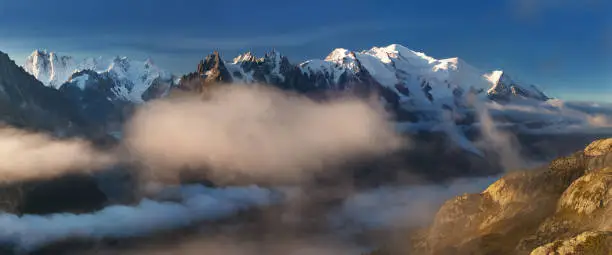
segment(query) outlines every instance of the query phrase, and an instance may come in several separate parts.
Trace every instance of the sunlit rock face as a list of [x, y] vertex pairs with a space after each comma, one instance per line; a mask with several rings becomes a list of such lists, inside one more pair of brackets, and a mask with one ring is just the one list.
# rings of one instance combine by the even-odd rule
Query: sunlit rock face
[[520, 254], [608, 254], [611, 248], [612, 214], [612, 163], [607, 159], [612, 149], [610, 145], [611, 138], [593, 142], [582, 151], [577, 152], [572, 155], [554, 160], [547, 166], [537, 169], [510, 173], [503, 177], [479, 194], [467, 194], [448, 201], [441, 208], [435, 218], [433, 225], [428, 228], [427, 234], [419, 240], [428, 244], [417, 247], [422, 252], [442, 254], [446, 251], [452, 251], [458, 254]]
[[529, 255], [542, 255], [557, 254], [561, 255], [580, 254], [588, 255], [609, 254], [612, 250], [612, 232], [598, 232], [588, 231], [571, 238], [557, 241], [541, 246], [532, 251]]

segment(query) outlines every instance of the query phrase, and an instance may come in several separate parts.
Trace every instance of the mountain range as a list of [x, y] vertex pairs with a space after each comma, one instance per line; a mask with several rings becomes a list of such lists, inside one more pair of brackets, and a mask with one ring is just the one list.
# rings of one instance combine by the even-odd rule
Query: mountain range
[[33, 52], [26, 60], [24, 69], [49, 87], [56, 88], [77, 104], [82, 112], [93, 122], [105, 126], [113, 131], [130, 115], [134, 107], [146, 101], [166, 96], [175, 91], [205, 92], [210, 86], [234, 83], [271, 85], [284, 90], [296, 91], [314, 97], [328, 96], [339, 93], [350, 93], [364, 97], [376, 95], [393, 114], [399, 130], [409, 133], [439, 131], [447, 133], [457, 144], [469, 151], [481, 154], [468, 140], [475, 140], [471, 136], [480, 132], [482, 114], [488, 114], [497, 127], [523, 133], [606, 132], [612, 127], [612, 107], [562, 101], [548, 96], [535, 85], [519, 81], [502, 70], [486, 72], [472, 66], [460, 58], [437, 59], [397, 44], [384, 47], [374, 47], [368, 50], [354, 51], [338, 48], [322, 59], [314, 59], [295, 64], [277, 51], [272, 51], [259, 58], [248, 52], [227, 61], [216, 51], [199, 62], [193, 73], [174, 75], [155, 65], [152, 60], [134, 61], [122, 56], [108, 59], [100, 57], [77, 61], [72, 57], [39, 50]]
[[[215, 52], [199, 64], [197, 74], [211, 81], [272, 84], [282, 88], [305, 92], [320, 90], [349, 90], [364, 84], [371, 87], [381, 87], [392, 94], [385, 97], [391, 104], [401, 104], [407, 106], [453, 105], [457, 95], [470, 91], [499, 100], [508, 100], [515, 96], [544, 101], [549, 98], [533, 85], [515, 82], [510, 76], [502, 71], [482, 72], [459, 58], [454, 58], [438, 60], [400, 45], [393, 44], [386, 47], [375, 47], [367, 51], [357, 52], [344, 49], [336, 49], [323, 60], [318, 59], [310, 60], [294, 65], [287, 58], [275, 51], [270, 52], [260, 59], [249, 52], [236, 57], [232, 62], [225, 61]], [[48, 86], [60, 89], [66, 83], [82, 88], [92, 80], [107, 79], [113, 80], [114, 85], [111, 89], [114, 98], [136, 102], [142, 102], [144, 93], [154, 84], [160, 82], [172, 83], [172, 75], [153, 64], [152, 60], [134, 61], [124, 57], [116, 57], [111, 59], [97, 58], [87, 58], [79, 62], [69, 56], [61, 56], [56, 53], [36, 50], [26, 60], [24, 69]], [[101, 77], [81, 72], [87, 70], [98, 73]], [[183, 77], [184, 80], [195, 77], [191, 74]]]
[[[295, 64], [276, 50], [259, 57], [249, 52], [240, 55], [229, 61], [224, 59], [219, 52], [213, 52], [194, 66], [194, 72], [181, 75], [173, 74], [156, 65], [151, 59], [136, 61], [123, 57], [106, 58], [100, 57], [78, 60], [51, 52], [36, 50], [27, 58], [23, 67], [19, 68], [5, 55], [2, 67], [8, 75], [2, 76], [8, 96], [5, 109], [14, 109], [4, 118], [19, 126], [35, 126], [29, 122], [40, 122], [56, 132], [59, 126], [64, 133], [74, 129], [95, 133], [98, 139], [108, 140], [110, 135], [120, 135], [123, 123], [129, 119], [134, 109], [147, 101], [165, 97], [180, 92], [196, 94], [207, 93], [212, 87], [233, 84], [263, 84], [301, 93], [314, 99], [319, 99], [347, 93], [377, 99], [383, 103], [394, 118], [393, 122], [398, 130], [406, 134], [420, 149], [398, 154], [394, 160], [383, 160], [385, 164], [410, 165], [415, 169], [429, 169], [424, 174], [435, 179], [464, 175], [467, 168], [475, 175], [494, 173], [501, 168], [490, 160], [518, 148], [520, 153], [538, 160], [547, 160], [571, 151], [591, 140], [612, 133], [612, 104], [567, 102], [549, 97], [534, 85], [518, 81], [502, 70], [482, 71], [459, 58], [437, 59], [396, 44], [360, 51], [336, 49], [322, 59], [314, 59]], [[29, 105], [22, 102], [22, 94], [32, 98]], [[452, 158], [452, 161], [439, 161], [437, 157]], [[372, 169], [366, 166], [363, 174], [369, 174]], [[386, 165], [387, 169], [395, 169], [399, 166]]]
[[306, 92], [336, 90], [380, 90], [382, 96], [389, 104], [406, 108], [448, 107], [455, 108], [459, 97], [469, 92], [498, 100], [509, 100], [513, 97], [522, 97], [543, 101], [549, 98], [535, 86], [516, 82], [501, 70], [488, 73], [480, 71], [458, 58], [438, 60], [400, 45], [394, 44], [386, 47], [375, 47], [367, 51], [357, 52], [344, 49], [336, 49], [323, 60], [318, 59], [306, 61], [295, 65], [279, 53], [274, 51], [268, 53], [262, 58], [257, 58], [251, 53], [242, 54], [230, 62], [223, 61], [218, 53], [214, 53], [199, 64], [197, 72], [183, 77], [183, 81], [199, 77], [214, 81], [272, 84], [280, 88]]
[[149, 88], [163, 86], [170, 87], [174, 82], [175, 77], [168, 72], [156, 66], [150, 58], [144, 61], [136, 61], [130, 60], [126, 57], [102, 58], [103, 57], [88, 58], [78, 61], [70, 56], [61, 56], [53, 52], [35, 50], [26, 60], [22, 68], [48, 87], [57, 89], [67, 98], [73, 101], [84, 117], [90, 122], [98, 126], [103, 126], [107, 129], [114, 130], [126, 119], [134, 105], [142, 103], [147, 99], [147, 92]]
[[130, 60], [126, 57], [103, 58], [101, 57], [94, 58], [90, 57], [79, 61], [70, 56], [61, 56], [53, 52], [35, 50], [25, 61], [24, 69], [46, 85], [58, 89], [65, 86], [66, 83], [84, 90], [92, 83], [104, 83], [106, 80], [112, 82], [109, 92], [108, 96], [117, 100], [126, 100], [136, 102], [143, 102], [142, 95], [152, 84], [163, 82], [172, 82], [173, 76], [168, 72], [156, 66], [150, 58], [143, 61], [138, 61]]

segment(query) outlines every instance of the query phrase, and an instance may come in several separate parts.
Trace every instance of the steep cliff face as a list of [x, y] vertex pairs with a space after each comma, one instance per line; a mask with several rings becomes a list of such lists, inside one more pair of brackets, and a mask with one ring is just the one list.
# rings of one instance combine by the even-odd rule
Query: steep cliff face
[[71, 56], [61, 56], [53, 52], [49, 52], [40, 50], [36, 50], [26, 59], [24, 67], [26, 71], [34, 76], [46, 85], [55, 88], [59, 88], [70, 76], [79, 65]]
[[448, 201], [441, 207], [435, 218], [434, 222], [420, 238], [412, 245], [418, 254], [458, 254], [608, 254], [612, 248], [609, 234], [612, 228], [612, 163], [609, 159], [612, 155], [612, 138], [593, 142], [584, 150], [567, 157], [557, 159], [546, 166], [536, 169], [510, 173], [503, 177], [479, 194], [467, 194]]

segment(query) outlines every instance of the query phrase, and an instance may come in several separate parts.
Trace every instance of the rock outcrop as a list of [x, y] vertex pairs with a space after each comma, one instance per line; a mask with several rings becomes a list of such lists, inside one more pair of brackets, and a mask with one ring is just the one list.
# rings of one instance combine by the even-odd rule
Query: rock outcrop
[[178, 90], [189, 91], [201, 94], [206, 94], [215, 85], [225, 83], [232, 83], [232, 77], [225, 65], [218, 52], [215, 51], [212, 55], [207, 56], [205, 60], [201, 60], [197, 68], [196, 72], [190, 73], [182, 77], [177, 87]]
[[532, 251], [530, 255], [547, 255], [551, 254], [566, 255], [580, 254], [581, 255], [597, 255], [610, 254], [612, 251], [612, 233], [608, 232], [596, 232], [588, 231], [569, 239], [556, 241], [539, 247]]
[[609, 159], [612, 154], [611, 138], [593, 142], [583, 151], [552, 161], [549, 165], [535, 169], [510, 173], [503, 177], [479, 194], [467, 194], [448, 201], [440, 208], [433, 223], [427, 230], [427, 234], [419, 239], [420, 245], [414, 245], [413, 252], [419, 254], [456, 254], [609, 254], [612, 247], [610, 232], [612, 228], [612, 163]]

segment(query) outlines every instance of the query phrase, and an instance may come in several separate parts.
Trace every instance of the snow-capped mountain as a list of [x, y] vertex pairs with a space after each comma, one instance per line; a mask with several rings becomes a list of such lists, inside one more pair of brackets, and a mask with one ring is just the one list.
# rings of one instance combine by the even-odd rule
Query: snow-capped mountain
[[428, 109], [438, 109], [461, 110], [468, 101], [468, 95], [475, 95], [480, 98], [501, 101], [524, 98], [543, 102], [549, 98], [535, 86], [517, 82], [502, 71], [484, 72], [457, 58], [443, 59], [439, 60], [396, 44], [385, 47], [375, 47], [369, 50], [359, 52], [342, 49], [335, 49], [324, 59], [309, 60], [296, 65], [291, 64], [288, 59], [274, 50], [260, 59], [249, 53], [238, 56], [231, 62], [223, 61], [217, 52], [201, 62], [196, 72], [183, 77], [183, 83], [194, 87], [193, 80], [200, 80], [200, 84], [223, 81], [231, 82], [272, 84], [281, 88], [306, 92], [326, 90], [339, 90], [378, 91], [385, 100], [393, 106], [403, 110], [421, 112]]
[[[104, 83], [112, 82], [112, 88], [108, 91], [113, 92], [107, 96], [112, 99], [130, 101], [138, 103], [143, 102], [143, 94], [153, 85], [157, 83], [173, 83], [173, 75], [166, 71], [156, 66], [150, 58], [144, 61], [137, 61], [131, 60], [126, 57], [117, 57], [109, 59], [101, 57], [93, 58], [87, 58], [77, 62], [73, 57], [67, 56], [61, 56], [53, 52], [35, 50], [26, 60], [24, 69], [46, 85], [58, 89], [63, 86], [76, 86], [83, 89], [85, 84], [95, 84], [100, 83], [95, 81], [89, 81], [89, 79], [103, 77], [107, 81]], [[93, 76], [80, 72], [85, 70], [91, 70], [101, 75], [99, 76]]]
[[157, 67], [149, 60], [140, 62], [118, 57], [112, 59], [90, 58], [77, 62], [72, 58], [36, 50], [28, 59], [24, 68], [51, 87], [65, 79], [59, 90], [81, 106], [85, 116], [101, 119], [100, 123], [111, 122], [120, 123], [126, 118], [134, 104], [164, 96], [174, 90], [185, 90], [204, 94], [212, 84], [230, 83], [265, 84], [314, 96], [328, 96], [338, 92], [369, 96], [376, 92], [394, 114], [401, 130], [408, 131], [439, 131], [448, 133], [460, 143], [467, 143], [464, 134], [478, 125], [479, 112], [475, 107], [484, 108], [498, 125], [528, 132], [566, 128], [571, 126], [577, 128], [589, 123], [609, 123], [609, 114], [592, 114], [586, 111], [563, 108], [558, 100], [552, 100], [534, 85], [518, 81], [503, 71], [482, 71], [459, 58], [437, 59], [396, 44], [383, 47], [375, 47], [361, 52], [338, 48], [322, 59], [314, 59], [295, 64], [275, 50], [259, 58], [249, 52], [236, 57], [231, 61], [225, 61], [218, 52], [214, 52], [199, 63], [195, 72], [184, 75], [178, 81], [171, 75]]
[[27, 58], [24, 67], [26, 71], [34, 76], [45, 85], [56, 88], [62, 85], [77, 68], [77, 63], [72, 57], [66, 56], [59, 56], [52, 52], [36, 50]]
[[472, 134], [482, 134], [482, 119], [491, 119], [490, 124], [524, 133], [577, 131], [585, 128], [593, 131], [594, 123], [605, 123], [598, 125], [608, 130], [612, 127], [612, 116], [611, 112], [595, 113], [588, 109], [574, 109], [550, 98], [534, 85], [518, 81], [502, 70], [488, 72], [480, 70], [459, 58], [437, 59], [396, 44], [383, 47], [376, 47], [360, 52], [343, 49], [336, 49], [323, 59], [313, 59], [295, 65], [275, 50], [259, 58], [248, 52], [229, 61], [224, 61], [217, 51], [200, 62], [195, 72], [182, 76], [175, 89], [203, 93], [212, 85], [227, 83], [258, 83], [272, 85], [282, 89], [300, 92], [317, 96], [331, 92], [350, 92], [366, 96], [376, 92], [395, 115], [398, 129], [404, 132], [444, 132], [457, 144], [464, 149], [480, 155], [480, 151], [474, 147]]
[[150, 58], [144, 61], [134, 61], [124, 57], [105, 58], [101, 57], [93, 58], [86, 58], [77, 62], [73, 57], [61, 56], [55, 53], [37, 50], [32, 53], [25, 62], [24, 69], [46, 85], [59, 91], [77, 107], [83, 117], [89, 122], [103, 129], [113, 131], [120, 128], [122, 123], [128, 118], [136, 105], [153, 98], [161, 97], [173, 86], [175, 78], [172, 74], [156, 66]]
[[78, 109], [73, 105], [71, 101], [64, 97], [59, 91], [45, 86], [40, 82], [17, 65], [11, 60], [7, 54], [0, 52], [0, 122], [3, 126], [7, 125], [40, 131], [48, 131], [59, 136], [79, 134], [84, 134], [91, 129], [80, 115]]

